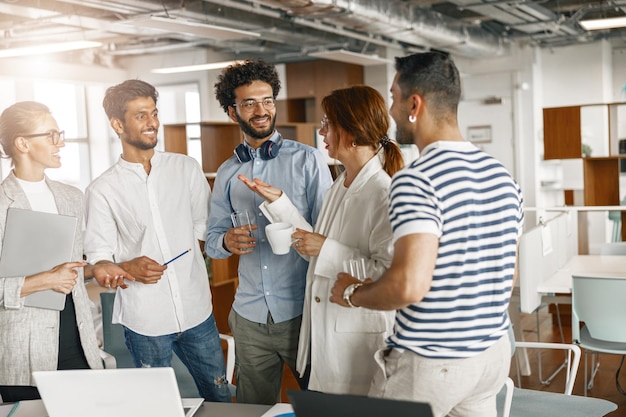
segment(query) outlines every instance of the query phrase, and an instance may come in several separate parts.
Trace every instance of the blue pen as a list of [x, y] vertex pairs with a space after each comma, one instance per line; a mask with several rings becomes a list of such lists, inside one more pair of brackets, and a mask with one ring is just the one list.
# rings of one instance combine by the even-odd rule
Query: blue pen
[[165, 266], [179, 258], [192, 250], [191, 249], [190, 247], [188, 250], [186, 250], [168, 261], [163, 264], [163, 266]]

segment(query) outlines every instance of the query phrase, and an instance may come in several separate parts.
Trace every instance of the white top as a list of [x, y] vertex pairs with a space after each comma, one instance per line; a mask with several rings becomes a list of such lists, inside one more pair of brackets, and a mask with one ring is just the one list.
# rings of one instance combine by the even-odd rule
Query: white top
[[45, 178], [40, 181], [34, 182], [22, 180], [16, 177], [14, 177], [23, 190], [27, 197], [32, 210], [49, 213], [58, 214], [54, 196], [46, 183]]
[[140, 163], [130, 163], [122, 159], [90, 184], [86, 191], [86, 227], [84, 247], [88, 262], [93, 263], [103, 260], [122, 262], [142, 256], [146, 256], [162, 264], [190, 248], [191, 252], [171, 262], [158, 283], [148, 285], [137, 282], [129, 282], [129, 288], [117, 292], [113, 314], [113, 323], [120, 323], [142, 335], [155, 336], [185, 331], [203, 322], [212, 312], [211, 296], [206, 267], [198, 241], [205, 239], [207, 228], [208, 203], [210, 195], [210, 188], [197, 162], [192, 158], [180, 154], [156, 152], [151, 160], [152, 168], [149, 176]]

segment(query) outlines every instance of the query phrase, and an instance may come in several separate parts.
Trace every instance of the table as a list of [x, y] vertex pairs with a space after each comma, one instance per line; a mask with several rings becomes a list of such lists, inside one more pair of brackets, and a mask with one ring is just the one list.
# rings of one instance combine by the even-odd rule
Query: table
[[241, 417], [260, 417], [272, 407], [267, 405], [247, 404], [236, 404], [205, 402], [201, 408], [194, 414], [194, 417], [213, 417], [218, 416]]
[[[525, 303], [533, 306], [532, 310], [539, 305], [539, 301], [563, 304], [571, 303], [571, 298], [572, 284], [572, 275], [577, 273], [591, 276], [595, 275], [607, 277], [626, 277], [626, 256], [590, 255], [573, 255], [566, 261], [564, 265], [551, 274], [542, 279], [542, 268], [550, 267], [549, 262], [553, 262], [554, 258], [543, 264], [535, 259], [529, 259], [528, 262], [538, 262], [529, 273], [519, 279], [526, 279], [533, 283], [526, 288], [526, 296], [534, 297], [538, 299]], [[514, 328], [516, 340], [525, 340], [521, 326], [520, 311], [527, 313], [524, 309], [518, 292], [512, 299], [512, 307], [509, 312]], [[530, 366], [526, 350], [522, 349], [519, 363], [521, 374], [527, 376], [531, 374]], [[541, 247], [535, 242], [536, 246], [531, 248], [536, 252], [540, 251]], [[534, 256], [540, 256], [535, 252]], [[565, 294], [560, 296], [554, 294]]]
[[570, 258], [567, 263], [544, 281], [537, 285], [537, 292], [544, 294], [571, 294], [572, 288], [572, 274], [583, 274], [591, 276], [616, 277], [626, 277], [626, 256], [590, 255], [577, 255]]
[[[221, 403], [205, 402], [201, 408], [194, 414], [194, 417], [211, 417], [218, 416], [241, 417], [260, 417], [273, 406], [251, 404]], [[25, 401], [21, 402], [19, 407], [14, 415], [16, 417], [46, 417], [46, 413], [41, 400], [34, 400], [32, 401]]]

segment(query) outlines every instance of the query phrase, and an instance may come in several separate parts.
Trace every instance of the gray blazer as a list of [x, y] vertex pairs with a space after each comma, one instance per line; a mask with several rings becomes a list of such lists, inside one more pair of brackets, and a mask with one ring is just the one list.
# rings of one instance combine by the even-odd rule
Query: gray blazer
[[[57, 370], [60, 313], [54, 310], [26, 307], [20, 294], [24, 281], [24, 277], [0, 278], [0, 385], [34, 385], [31, 372], [35, 370]], [[76, 313], [76, 319], [81, 342], [87, 361], [91, 368], [102, 368], [94, 325], [90, 307], [91, 303], [85, 289], [83, 272], [80, 268], [78, 281], [72, 292]], [[82, 261], [83, 255], [82, 227], [83, 221], [83, 196], [81, 191], [74, 187], [51, 180], [46, 177], [46, 182], [54, 196], [59, 214], [74, 216], [78, 218], [78, 224], [73, 251], [72, 261]], [[31, 209], [26, 196], [12, 172], [0, 185], [0, 247], [3, 235], [8, 207]]]

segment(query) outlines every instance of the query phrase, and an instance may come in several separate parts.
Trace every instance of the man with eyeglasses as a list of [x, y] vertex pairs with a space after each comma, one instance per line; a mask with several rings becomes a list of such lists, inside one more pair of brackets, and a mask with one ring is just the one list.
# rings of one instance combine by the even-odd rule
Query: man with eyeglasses
[[[260, 60], [248, 60], [226, 68], [219, 77], [215, 87], [216, 98], [231, 120], [239, 124], [245, 141], [235, 149], [235, 155], [223, 163], [218, 170], [210, 205], [208, 234], [205, 249], [211, 258], [225, 258], [235, 254], [239, 255], [239, 285], [229, 317], [229, 324], [236, 342], [237, 402], [264, 404], [274, 404], [279, 401], [284, 363], [288, 365], [302, 388], [306, 387], [307, 377], [297, 378], [295, 363], [304, 298], [305, 280], [308, 262], [292, 250], [286, 255], [274, 255], [265, 235], [265, 226], [273, 221], [258, 208], [263, 199], [248, 189], [237, 177], [256, 178], [276, 186], [285, 192], [310, 224], [315, 224], [325, 194], [332, 182], [329, 168], [318, 149], [283, 138], [275, 128], [276, 116], [275, 100], [280, 88], [280, 82], [275, 67]], [[231, 212], [246, 210], [250, 214], [253, 233], [243, 227], [232, 227]], [[279, 199], [274, 204], [281, 204], [284, 200]]]

